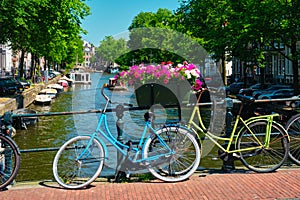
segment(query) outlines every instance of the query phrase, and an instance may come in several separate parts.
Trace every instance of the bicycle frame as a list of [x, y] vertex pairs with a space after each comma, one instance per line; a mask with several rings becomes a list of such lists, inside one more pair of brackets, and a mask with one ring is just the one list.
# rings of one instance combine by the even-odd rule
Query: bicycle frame
[[[197, 104], [194, 107], [193, 111], [187, 125], [187, 127], [193, 129], [193, 130], [197, 135], [197, 131], [199, 131], [203, 134], [223, 151], [227, 153], [233, 153], [252, 150], [259, 148], [257, 147], [252, 147], [240, 149], [236, 150], [236, 145], [234, 150], [231, 150], [230, 148], [232, 144], [236, 144], [238, 137], [242, 131], [246, 128], [247, 128], [250, 133], [256, 140], [260, 146], [261, 147], [265, 146], [264, 147], [268, 148], [269, 146], [272, 123], [275, 123], [281, 126], [281, 125], [277, 123], [273, 120], [274, 118], [279, 116], [279, 114], [273, 114], [260, 116], [252, 117], [246, 120], [242, 119], [242, 117], [238, 114], [235, 121], [230, 137], [223, 137], [215, 135], [207, 130], [205, 127], [200, 114], [200, 110]], [[248, 125], [253, 122], [257, 121], [261, 121], [259, 120], [267, 121], [267, 126], [265, 134], [265, 140], [264, 145], [257, 139], [256, 134], [252, 132]], [[217, 141], [220, 140], [224, 142], [228, 142], [225, 148]], [[194, 121], [195, 117], [198, 118], [199, 125]], [[235, 134], [237, 130], [238, 127], [242, 127], [240, 131], [239, 130], [237, 134]], [[240, 124], [241, 126], [238, 125]]]
[[[106, 140], [116, 148], [123, 156], [127, 155], [129, 150], [135, 152], [133, 159], [129, 157], [127, 158], [134, 163], [139, 163], [149, 161], [157, 160], [161, 157], [163, 157], [174, 154], [174, 153], [171, 149], [160, 136], [161, 135], [156, 134], [156, 132], [151, 125], [151, 122], [149, 121], [146, 122], [143, 132], [138, 144], [138, 147], [132, 147], [124, 144], [117, 140], [112, 134], [108, 126], [107, 119], [105, 112], [102, 112], [96, 129], [95, 132], [87, 136], [91, 136], [90, 140], [87, 147], [85, 149], [79, 156], [77, 159], [79, 160], [88, 152], [87, 150], [90, 145], [91, 145], [93, 140], [96, 139], [103, 145], [105, 153], [105, 158], [108, 159], [108, 154], [107, 147], [103, 140], [99, 137], [99, 135], [103, 136]], [[144, 151], [143, 146], [144, 140], [145, 142], [148, 138], [152, 136], [152, 135], [156, 135], [160, 143], [170, 151], [166, 153], [153, 156], [150, 156], [146, 158], [142, 155], [141, 159], [137, 159], [139, 154]], [[146, 137], [146, 135], [150, 130], [151, 134], [150, 135]], [[101, 128], [104, 124], [105, 131], [104, 132]]]

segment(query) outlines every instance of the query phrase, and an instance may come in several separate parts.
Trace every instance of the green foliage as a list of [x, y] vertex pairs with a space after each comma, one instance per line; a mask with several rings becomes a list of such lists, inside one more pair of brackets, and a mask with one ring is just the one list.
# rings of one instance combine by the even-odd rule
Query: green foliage
[[[182, 1], [180, 6], [177, 10], [175, 16], [177, 20], [177, 30], [187, 33], [202, 40], [202, 45], [218, 59], [222, 58], [224, 51], [228, 54], [227, 59], [237, 58], [245, 62], [251, 62], [261, 67], [265, 67], [265, 56], [267, 50], [279, 53], [293, 62], [294, 78], [295, 85], [298, 81], [298, 61], [300, 57], [300, 53], [296, 48], [296, 44], [300, 37], [299, 27], [300, 21], [300, 1], [272, 0], [263, 0], [259, 1], [255, 0], [221, 0], [223, 1], [192, 0]], [[278, 46], [279, 43], [286, 47], [290, 48], [290, 51], [282, 51]]]
[[203, 49], [199, 49], [199, 44], [196, 40], [192, 40], [188, 34], [183, 34], [175, 30], [176, 28], [176, 24], [178, 24], [176, 16], [170, 10], [166, 9], [159, 9], [156, 13], [148, 12], [142, 12], [135, 17], [132, 23], [129, 28], [130, 32], [130, 39], [128, 42], [128, 46], [130, 49], [132, 54], [130, 60], [135, 60], [135, 62], [156, 63], [171, 61], [176, 63], [180, 63], [187, 59], [190, 62], [204, 64], [202, 63], [203, 57]]
[[33, 53], [41, 57], [45, 56], [49, 62], [54, 62], [59, 63], [66, 62], [70, 62], [70, 53], [75, 55], [76, 50], [80, 47], [73, 47], [78, 44], [77, 40], [81, 37], [79, 35], [86, 32], [80, 27], [81, 22], [86, 16], [90, 14], [90, 10], [83, 0], [59, 0], [6, 0], [1, 2], [0, 11], [0, 27], [1, 32], [0, 39], [0, 43], [10, 42], [13, 50], [20, 50]]
[[118, 39], [115, 39], [111, 36], [106, 36], [104, 40], [100, 41], [100, 44], [98, 48], [96, 48], [96, 57], [101, 58], [112, 63], [115, 62], [119, 64], [121, 64], [120, 61], [117, 60], [117, 58], [126, 53], [127, 49], [126, 45], [126, 41], [122, 38]]

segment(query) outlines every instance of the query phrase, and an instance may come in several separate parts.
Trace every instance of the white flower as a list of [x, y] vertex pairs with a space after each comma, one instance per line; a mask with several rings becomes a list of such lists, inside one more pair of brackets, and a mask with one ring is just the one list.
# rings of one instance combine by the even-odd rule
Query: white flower
[[186, 76], [187, 74], [187, 79], [189, 79], [193, 76], [191, 76], [191, 71], [187, 70], [185, 72]]
[[200, 73], [198, 69], [192, 69], [190, 72], [192, 75], [193, 76], [197, 78], [200, 77]]

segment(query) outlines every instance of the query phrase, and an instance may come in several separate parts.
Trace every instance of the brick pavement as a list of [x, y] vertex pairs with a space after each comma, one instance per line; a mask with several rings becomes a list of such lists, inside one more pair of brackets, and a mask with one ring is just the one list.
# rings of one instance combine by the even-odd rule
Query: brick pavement
[[44, 181], [39, 184], [28, 184], [19, 183], [8, 190], [0, 192], [0, 199], [11, 200], [38, 200], [45, 199], [50, 200], [54, 199], [63, 200], [74, 199], [87, 200], [102, 199], [113, 200], [117, 199], [124, 200], [126, 199], [145, 200], [149, 199], [154, 200], [169, 200], [180, 199], [184, 200], [195, 199], [199, 200], [204, 199], [214, 200], [215, 199], [229, 200], [266, 199], [300, 199], [300, 168], [290, 169], [279, 170], [274, 173], [266, 173], [262, 174], [249, 172], [251, 173], [238, 172], [234, 173], [220, 173], [216, 172], [210, 173], [195, 173], [189, 180], [177, 183], [164, 183], [156, 180], [148, 183], [141, 182], [125, 183], [110, 183], [106, 181], [98, 181], [94, 183], [89, 188], [78, 190], [69, 190], [58, 187], [56, 183]]

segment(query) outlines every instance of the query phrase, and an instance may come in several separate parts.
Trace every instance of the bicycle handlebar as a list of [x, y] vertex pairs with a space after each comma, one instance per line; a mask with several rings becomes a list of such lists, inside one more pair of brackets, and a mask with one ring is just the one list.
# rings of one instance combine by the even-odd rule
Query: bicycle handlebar
[[[109, 98], [104, 92], [104, 88], [107, 88], [108, 84], [107, 83], [103, 84], [103, 85], [101, 89], [101, 93], [102, 95], [106, 100], [106, 101], [112, 104], [119, 104], [119, 102], [112, 102]], [[133, 104], [126, 103], [122, 103], [122, 105], [130, 107], [133, 107]]]
[[102, 95], [106, 100], [107, 101], [110, 103], [111, 103], [111, 101], [108, 96], [104, 93], [104, 88], [107, 88], [108, 84], [106, 83], [104, 84], [103, 85], [101, 89], [101, 93]]

